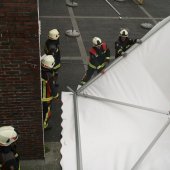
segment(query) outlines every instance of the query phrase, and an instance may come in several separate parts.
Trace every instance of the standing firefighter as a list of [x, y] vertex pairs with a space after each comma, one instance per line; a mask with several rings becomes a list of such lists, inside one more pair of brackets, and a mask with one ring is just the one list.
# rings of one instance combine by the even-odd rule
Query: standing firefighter
[[134, 40], [129, 38], [128, 35], [128, 31], [126, 29], [122, 29], [120, 32], [119, 38], [118, 39], [115, 43], [115, 59], [122, 55], [122, 56], [126, 56], [126, 55], [125, 51], [129, 49], [130, 47], [136, 43], [141, 43], [141, 40], [139, 39], [134, 39]]
[[89, 52], [90, 56], [89, 62], [88, 65], [88, 69], [81, 82], [81, 86], [82, 85], [89, 81], [96, 70], [98, 74], [99, 73], [102, 72], [106, 65], [110, 60], [110, 51], [105, 42], [101, 42], [103, 41], [98, 37], [94, 37], [92, 40], [93, 46], [90, 50]]
[[53, 80], [53, 68], [55, 64], [55, 60], [53, 56], [51, 55], [46, 55], [46, 54], [42, 56], [41, 63], [41, 72], [42, 90], [42, 94], [43, 112], [43, 119], [44, 123], [43, 124], [45, 130], [48, 126], [48, 123], [49, 119], [51, 116], [51, 105], [52, 99], [57, 98], [58, 98], [58, 93]]
[[18, 135], [15, 129], [11, 126], [2, 126], [4, 127], [0, 127], [0, 170], [20, 170], [19, 159], [18, 153], [16, 151], [16, 147], [15, 142], [18, 138]]
[[59, 31], [57, 29], [54, 29], [50, 30], [48, 35], [48, 39], [45, 43], [44, 51], [46, 55], [51, 55], [53, 56], [55, 60], [55, 64], [53, 68], [53, 75], [55, 79], [55, 81], [57, 81], [58, 75], [58, 71], [61, 66], [60, 60], [61, 58], [59, 46], [59, 36], [60, 38]]

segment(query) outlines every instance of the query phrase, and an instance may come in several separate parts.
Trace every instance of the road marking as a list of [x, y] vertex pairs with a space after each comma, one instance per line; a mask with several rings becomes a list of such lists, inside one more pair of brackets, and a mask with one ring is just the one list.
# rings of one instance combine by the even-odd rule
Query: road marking
[[[81, 34], [80, 35], [80, 36], [76, 38], [77, 40], [78, 45], [80, 52], [82, 60], [84, 65], [84, 66], [85, 71], [87, 67], [86, 68], [87, 62], [87, 58], [88, 58], [84, 44], [82, 39]], [[77, 22], [74, 15], [73, 9], [70, 7], [68, 7], [68, 9], [71, 21], [74, 29], [80, 33], [78, 26]]]
[[45, 18], [50, 19], [54, 19], [58, 18], [59, 19], [68, 19], [66, 18], [70, 19], [70, 16], [40, 16], [38, 17], [43, 18], [47, 19]]
[[[79, 56], [73, 56], [75, 57], [69, 56], [67, 56], [63, 57], [62, 55], [61, 60], [64, 61], [81, 61], [83, 59]], [[114, 59], [116, 57], [112, 56], [111, 55], [110, 59]], [[87, 64], [87, 63], [86, 62], [86, 64]]]
[[[116, 19], [114, 20], [120, 19], [119, 17], [105, 16], [74, 16], [75, 19]], [[145, 19], [154, 20], [160, 20], [165, 19], [160, 17], [154, 18], [148, 13], [147, 12], [147, 16], [149, 16], [149, 18], [147, 17], [122, 17], [122, 19], [131, 20], [147, 20]], [[68, 16], [40, 16], [41, 19], [69, 19], [72, 17]], [[145, 8], [144, 11], [146, 12]]]
[[62, 55], [61, 60], [74, 61], [81, 61], [83, 59], [79, 56], [75, 57], [67, 56], [63, 57]]

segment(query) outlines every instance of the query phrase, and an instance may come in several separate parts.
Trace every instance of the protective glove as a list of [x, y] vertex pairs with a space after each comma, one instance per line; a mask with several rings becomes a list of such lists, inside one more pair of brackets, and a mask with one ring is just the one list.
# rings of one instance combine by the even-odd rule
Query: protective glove
[[98, 72], [104, 74], [105, 73], [104, 68], [105, 67], [100, 67], [100, 69], [98, 69]]
[[140, 39], [136, 39], [136, 43], [141, 44], [142, 44], [142, 40]]
[[77, 90], [83, 86], [82, 84], [78, 84], [77, 89]]
[[86, 82], [85, 81], [81, 81], [79, 85], [77, 86], [81, 85], [79, 86], [83, 86]]
[[100, 64], [98, 67], [97, 65], [97, 70], [103, 69], [102, 68]]
[[121, 54], [123, 57], [127, 57], [127, 53], [126, 52], [122, 52]]
[[110, 59], [105, 59], [105, 63], [109, 63], [110, 61]]

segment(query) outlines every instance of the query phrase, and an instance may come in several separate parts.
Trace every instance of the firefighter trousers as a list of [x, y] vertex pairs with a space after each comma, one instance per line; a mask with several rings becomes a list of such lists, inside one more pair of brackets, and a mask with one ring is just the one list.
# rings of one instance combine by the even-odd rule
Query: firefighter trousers
[[44, 129], [48, 127], [48, 122], [51, 116], [51, 101], [50, 103], [48, 102], [43, 102], [43, 123]]
[[102, 69], [96, 69], [92, 68], [89, 66], [88, 65], [88, 69], [85, 74], [81, 82], [82, 85], [89, 81], [93, 75], [95, 71], [98, 73], [100, 73], [105, 67], [100, 68]]

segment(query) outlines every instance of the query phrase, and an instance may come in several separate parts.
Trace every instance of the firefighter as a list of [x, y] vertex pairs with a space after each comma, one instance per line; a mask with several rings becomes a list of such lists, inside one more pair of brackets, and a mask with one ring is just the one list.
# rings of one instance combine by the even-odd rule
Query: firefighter
[[53, 99], [57, 99], [59, 95], [55, 86], [55, 84], [53, 80], [53, 70], [52, 70], [55, 65], [55, 60], [53, 56], [52, 55], [48, 55], [44, 54], [42, 57], [41, 62], [41, 72], [42, 90], [42, 95], [43, 113], [43, 125], [45, 130], [48, 126], [48, 122], [51, 116], [51, 103]]
[[59, 36], [60, 38], [59, 31], [57, 29], [53, 29], [49, 31], [48, 35], [48, 39], [45, 43], [44, 51], [46, 55], [51, 55], [53, 56], [55, 60], [55, 64], [53, 68], [53, 75], [55, 79], [55, 81], [57, 81], [58, 75], [58, 71], [61, 66], [60, 58], [61, 59], [59, 44]]
[[19, 156], [16, 150], [16, 146], [15, 142], [17, 141], [18, 137], [18, 135], [15, 129], [11, 126], [2, 126], [4, 127], [0, 127], [0, 170], [20, 170], [19, 160]]
[[101, 42], [103, 41], [98, 37], [94, 37], [92, 40], [93, 46], [90, 50], [89, 52], [90, 56], [88, 66], [88, 68], [82, 80], [81, 81], [81, 85], [83, 85], [90, 80], [95, 71], [97, 71], [97, 73], [99, 73], [103, 71], [107, 63], [109, 63], [110, 59], [110, 51], [105, 42]]
[[128, 31], [126, 29], [122, 29], [120, 32], [119, 38], [118, 39], [115, 43], [115, 59], [122, 55], [122, 56], [126, 56], [127, 55], [125, 51], [129, 49], [130, 47], [136, 43], [139, 43], [140, 45], [141, 41], [140, 39], [132, 39], [128, 37]]

